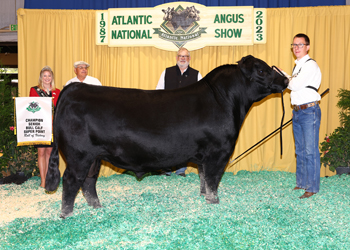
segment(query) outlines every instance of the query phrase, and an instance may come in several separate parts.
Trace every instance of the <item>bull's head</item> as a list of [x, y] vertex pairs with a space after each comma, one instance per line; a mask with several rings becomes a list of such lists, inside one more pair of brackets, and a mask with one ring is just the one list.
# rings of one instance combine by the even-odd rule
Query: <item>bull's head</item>
[[265, 62], [250, 55], [244, 57], [238, 62], [238, 66], [245, 77], [251, 82], [255, 82], [267, 89], [272, 93], [280, 93], [284, 91], [287, 87], [289, 82], [288, 78], [281, 74], [277, 72], [267, 64]]

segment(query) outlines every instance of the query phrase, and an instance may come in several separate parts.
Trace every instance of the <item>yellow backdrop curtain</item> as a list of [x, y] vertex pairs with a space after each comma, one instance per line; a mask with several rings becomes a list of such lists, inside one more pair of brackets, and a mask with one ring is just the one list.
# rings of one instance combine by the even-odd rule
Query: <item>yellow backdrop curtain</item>
[[[50, 65], [55, 73], [56, 86], [61, 90], [67, 80], [75, 76], [73, 70], [73, 62], [80, 60], [90, 62], [89, 75], [96, 77], [106, 86], [129, 88], [155, 89], [161, 73], [165, 68], [174, 65], [176, 53], [149, 47], [112, 48], [95, 45], [95, 10], [46, 10], [18, 9], [19, 96], [28, 96], [30, 88], [37, 84], [40, 70], [46, 65]], [[336, 94], [339, 88], [349, 88], [350, 82], [349, 60], [350, 56], [350, 6], [327, 7], [285, 8], [267, 9], [267, 43], [262, 45], [244, 46], [207, 47], [191, 52], [191, 66], [200, 71], [203, 76], [219, 65], [236, 63], [242, 57], [250, 54], [265, 61], [270, 65], [276, 65], [290, 74], [295, 63], [290, 47], [294, 34], [305, 33], [309, 35], [311, 42], [310, 56], [316, 60], [322, 71], [322, 82], [319, 93], [330, 87], [330, 92], [321, 101], [322, 116], [320, 132], [320, 140], [335, 129], [339, 124]], [[277, 128], [280, 124], [282, 109], [280, 95], [271, 95], [253, 106], [247, 116], [240, 133], [232, 159], [228, 163], [226, 171], [235, 173], [240, 170], [256, 171], [263, 170], [295, 172], [296, 164], [292, 126], [287, 126], [283, 131], [283, 156], [280, 155], [279, 133], [269, 139], [250, 153], [235, 161], [233, 159]], [[104, 162], [100, 175], [106, 176], [123, 171]], [[285, 122], [292, 118], [289, 91], [283, 93], [286, 110]], [[335, 174], [323, 166], [321, 170], [321, 176]], [[65, 168], [65, 163], [61, 158], [60, 165], [61, 174]], [[196, 172], [196, 168], [189, 168], [189, 172]]]

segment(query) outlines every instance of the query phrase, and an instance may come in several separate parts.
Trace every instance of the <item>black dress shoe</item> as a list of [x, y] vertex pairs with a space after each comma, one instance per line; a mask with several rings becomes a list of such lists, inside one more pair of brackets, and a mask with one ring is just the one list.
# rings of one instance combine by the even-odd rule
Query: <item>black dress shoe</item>
[[182, 173], [178, 174], [179, 176], [186, 177], [186, 174], [185, 173]]
[[311, 196], [317, 193], [307, 192], [306, 192], [301, 196], [299, 197], [300, 199], [312, 197]]

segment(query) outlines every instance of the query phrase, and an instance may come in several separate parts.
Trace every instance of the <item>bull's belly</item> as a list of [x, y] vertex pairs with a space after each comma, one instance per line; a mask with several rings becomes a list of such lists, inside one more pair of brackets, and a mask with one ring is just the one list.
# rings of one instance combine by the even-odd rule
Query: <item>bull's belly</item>
[[197, 164], [199, 163], [198, 159], [193, 158], [188, 156], [184, 157], [179, 156], [177, 157], [168, 157], [161, 159], [153, 158], [151, 161], [150, 157], [144, 157], [138, 156], [130, 158], [123, 157], [119, 157], [105, 156], [106, 157], [101, 157], [101, 159], [110, 163], [116, 167], [127, 170], [145, 172], [159, 170], [178, 166], [182, 166], [188, 162], [192, 162]]

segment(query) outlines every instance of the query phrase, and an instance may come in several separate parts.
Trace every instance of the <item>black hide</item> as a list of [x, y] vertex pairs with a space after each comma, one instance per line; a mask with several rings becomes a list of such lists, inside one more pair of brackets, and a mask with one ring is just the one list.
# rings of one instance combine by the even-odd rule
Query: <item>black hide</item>
[[66, 159], [67, 165], [63, 177], [62, 211], [60, 217], [65, 218], [72, 215], [75, 197], [81, 187], [88, 204], [96, 208], [101, 207], [95, 187], [100, 167], [100, 161], [105, 160], [120, 168], [133, 171], [140, 177], [147, 172], [168, 168], [189, 162], [198, 164], [200, 183], [200, 194], [205, 196], [208, 203], [220, 203], [217, 194], [218, 185], [228, 161], [233, 152], [240, 128], [247, 113], [253, 103], [262, 99], [272, 93], [281, 93], [287, 87], [288, 79], [281, 76], [264, 62], [250, 55], [241, 59], [237, 65], [226, 65], [218, 67], [209, 73], [200, 81], [184, 88], [172, 90], [145, 90], [95, 86], [78, 83], [72, 83], [61, 92], [58, 102], [54, 120], [54, 145], [49, 164], [49, 168], [46, 179], [46, 191], [53, 191], [57, 188], [60, 180], [58, 147]]

